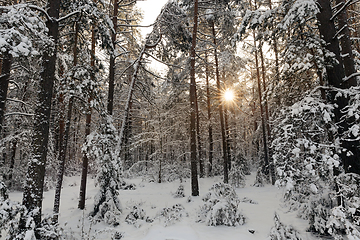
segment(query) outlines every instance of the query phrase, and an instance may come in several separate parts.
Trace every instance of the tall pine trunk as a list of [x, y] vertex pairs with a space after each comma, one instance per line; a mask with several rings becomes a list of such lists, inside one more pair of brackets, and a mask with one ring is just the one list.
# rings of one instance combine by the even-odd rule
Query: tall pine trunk
[[[53, 223], [58, 223], [58, 218], [60, 206], [60, 201], [63, 178], [65, 170], [65, 164], [67, 147], [68, 141], [71, 122], [73, 103], [73, 97], [70, 97], [68, 105], [67, 118], [66, 123], [64, 114], [60, 114], [59, 118], [59, 149], [58, 160], [59, 166], [56, 186], [55, 191], [54, 203], [53, 210]], [[75, 67], [77, 64], [77, 45], [78, 39], [79, 25], [76, 21], [75, 26], [75, 39], [73, 49], [73, 66]], [[61, 109], [61, 113], [64, 113], [65, 111], [64, 95], [62, 93], [59, 97], [59, 104]]]
[[5, 53], [3, 56], [1, 64], [0, 73], [0, 134], [2, 133], [4, 118], [5, 109], [7, 94], [10, 76], [11, 64], [11, 56], [9, 53]]
[[266, 127], [266, 120], [262, 102], [262, 94], [261, 83], [259, 66], [258, 53], [255, 37], [255, 31], [253, 34], [254, 41], [255, 55], [255, 62], [257, 81], [257, 85], [259, 97], [259, 101], [261, 118], [262, 132], [263, 142], [264, 154], [264, 158], [263, 173], [267, 176], [269, 176], [269, 165], [268, 148], [267, 144]]
[[113, 113], [114, 92], [115, 83], [115, 61], [116, 55], [115, 57], [116, 41], [117, 22], [118, 8], [118, 2], [119, 1], [115, 0], [113, 2], [113, 14], [112, 19], [114, 30], [111, 37], [112, 42], [113, 46], [113, 51], [110, 55], [109, 72], [109, 80], [108, 95], [108, 99], [107, 110], [109, 115], [112, 115]]
[[198, 158], [200, 174], [200, 178], [206, 177], [205, 176], [204, 161], [203, 156], [201, 140], [200, 131], [200, 116], [198, 103], [197, 94], [197, 90], [195, 91], [196, 97], [195, 105], [196, 109], [196, 128], [197, 138], [198, 154]]
[[[349, 89], [350, 87], [357, 86], [356, 78], [349, 78], [344, 82], [345, 73], [341, 56], [339, 42], [336, 36], [336, 30], [334, 22], [332, 18], [332, 10], [330, 0], [317, 0], [320, 7], [320, 12], [316, 15], [319, 23], [319, 31], [323, 40], [326, 43], [324, 47], [329, 51], [335, 54], [335, 58], [339, 63], [332, 66], [326, 65], [326, 69], [328, 84], [333, 87], [343, 89]], [[345, 171], [360, 174], [360, 164], [357, 157], [360, 156], [359, 145], [359, 141], [354, 139], [349, 140], [341, 139], [340, 142], [341, 147], [345, 148], [347, 151], [341, 151], [340, 158]], [[349, 98], [343, 94], [340, 96], [336, 96], [338, 91], [332, 91], [329, 95], [329, 101], [337, 106], [334, 111], [335, 121], [339, 126], [338, 131], [339, 136], [343, 136], [344, 133], [350, 129], [351, 123], [346, 120], [341, 120], [344, 115], [342, 111], [349, 103]], [[331, 62], [331, 59], [326, 59], [327, 61]], [[337, 170], [334, 174], [338, 174]], [[350, 155], [348, 151], [350, 151]]]
[[[44, 51], [42, 62], [42, 69], [38, 92], [38, 98], [34, 118], [34, 124], [32, 140], [32, 156], [29, 161], [25, 187], [24, 186], [23, 200], [23, 204], [33, 217], [36, 226], [40, 226], [41, 220], [44, 180], [45, 174], [46, 158], [48, 147], [49, 130], [51, 106], [52, 102], [53, 88], [55, 78], [56, 56], [56, 47], [54, 51]], [[51, 17], [45, 22], [48, 29], [48, 35], [55, 41], [55, 46], [57, 45], [59, 33], [59, 22], [55, 19], [59, 19], [60, 0], [52, 0], [48, 2], [48, 15]], [[20, 226], [22, 230], [26, 229], [24, 217]]]
[[[81, 180], [80, 186], [79, 199], [78, 208], [82, 210], [85, 208], [86, 188], [87, 181], [88, 165], [88, 158], [86, 153], [84, 153], [83, 156], [83, 162]], [[93, 100], [90, 96], [88, 99], [88, 108], [86, 114], [85, 136], [85, 140], [90, 133], [91, 127], [92, 110], [90, 102]], [[92, 30], [91, 51], [91, 63], [92, 71], [93, 71], [91, 75], [93, 81], [95, 81], [95, 31], [93, 26]]]
[[209, 160], [208, 167], [208, 175], [211, 176], [212, 176], [213, 154], [214, 147], [213, 146], [213, 138], [211, 120], [211, 103], [210, 99], [211, 99], [210, 93], [209, 78], [209, 68], [207, 60], [207, 53], [205, 57], [206, 65], [206, 85], [207, 99], [207, 103], [208, 123], [208, 139], [209, 149], [208, 162]]
[[[264, 98], [265, 112], [265, 120], [267, 136], [267, 139], [270, 143], [271, 141], [271, 132], [270, 125], [269, 120], [270, 122], [269, 115], [269, 111], [267, 99], [267, 98], [266, 94]], [[268, 148], [269, 166], [270, 175], [271, 177], [271, 181], [272, 185], [275, 185], [276, 178], [275, 177], [275, 168], [270, 148]], [[262, 46], [260, 46], [259, 53], [260, 51], [260, 56], [262, 72], [263, 88], [264, 95], [266, 92], [266, 73], [263, 53]]]
[[[223, 158], [223, 165], [224, 183], [228, 183], [228, 167], [227, 146], [226, 141], [225, 126], [224, 119], [223, 108], [222, 104], [219, 104], [219, 108], [220, 122], [222, 140]], [[215, 24], [212, 20], [211, 24], [214, 49], [215, 67], [216, 77], [216, 81], [218, 96], [220, 96], [221, 87], [219, 69], [217, 48], [217, 44], [215, 28]]]
[[[348, 79], [352, 82], [356, 82], [356, 77], [352, 74], [356, 73], [354, 58], [352, 49], [352, 45], [350, 37], [350, 31], [348, 25], [348, 17], [346, 8], [344, 8], [338, 15], [337, 20], [338, 18], [338, 28], [340, 32], [338, 33], [341, 37], [340, 38], [341, 50], [342, 58], [344, 66], [344, 70], [346, 79]], [[344, 0], [336, 0], [337, 7], [340, 8], [344, 6], [346, 4]]]
[[190, 145], [191, 157], [190, 155], [191, 161], [191, 182], [192, 196], [199, 196], [199, 191], [197, 171], [197, 163], [196, 140], [196, 104], [195, 106], [196, 100], [196, 92], [195, 69], [195, 59], [196, 55], [195, 53], [197, 32], [198, 22], [198, 0], [194, 0], [194, 16], [193, 23], [192, 44], [190, 52], [190, 61], [191, 59], [190, 66]]

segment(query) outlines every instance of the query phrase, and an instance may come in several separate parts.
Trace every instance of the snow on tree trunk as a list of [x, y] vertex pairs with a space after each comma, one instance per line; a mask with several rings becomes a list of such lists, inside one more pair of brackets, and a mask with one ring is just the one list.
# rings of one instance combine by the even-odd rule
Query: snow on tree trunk
[[[35, 225], [39, 226], [41, 222], [41, 214], [45, 171], [47, 150], [49, 134], [49, 126], [53, 89], [55, 77], [56, 57], [56, 47], [53, 51], [44, 51], [42, 62], [42, 66], [41, 79], [39, 84], [38, 97], [34, 118], [34, 131], [32, 139], [32, 143], [33, 151], [29, 163], [23, 197], [23, 203], [29, 212], [30, 216], [32, 214], [34, 219]], [[60, 4], [61, 0], [52, 0], [48, 2], [48, 15], [51, 17], [45, 22], [48, 29], [48, 35], [53, 38], [56, 45], [58, 39], [59, 31], [58, 27], [60, 23], [56, 20], [59, 16]], [[21, 229], [26, 230], [26, 220], [24, 217]]]
[[0, 135], [1, 133], [3, 128], [3, 124], [5, 109], [8, 87], [10, 77], [11, 63], [11, 56], [12, 55], [4, 53], [6, 54], [3, 54], [3, 58], [1, 63], [0, 72]]
[[197, 168], [197, 163], [196, 140], [196, 92], [195, 69], [195, 55], [196, 41], [198, 21], [198, 0], [194, 0], [194, 13], [193, 24], [192, 45], [190, 51], [190, 110], [190, 149], [191, 155], [190, 153], [191, 163], [191, 182], [192, 196], [199, 196], [199, 190]]

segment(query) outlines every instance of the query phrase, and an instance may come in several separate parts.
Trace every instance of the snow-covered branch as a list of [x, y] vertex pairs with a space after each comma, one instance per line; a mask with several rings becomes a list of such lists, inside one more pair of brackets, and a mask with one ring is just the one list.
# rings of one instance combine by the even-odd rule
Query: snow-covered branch
[[17, 115], [23, 116], [27, 116], [30, 117], [34, 116], [34, 114], [19, 112], [10, 112], [12, 113], [7, 113], [4, 115], [5, 117]]
[[50, 20], [51, 18], [48, 14], [46, 10], [42, 8], [35, 5], [28, 5], [29, 8], [35, 10], [39, 11], [44, 14], [47, 20]]
[[335, 18], [347, 7], [352, 4], [358, 2], [359, 0], [354, 1], [352, 0], [348, 0], [348, 1], [344, 3], [340, 9], [336, 11], [332, 17], [331, 16], [330, 21], [333, 21], [334, 19]]
[[68, 18], [73, 17], [71, 16], [76, 15], [82, 12], [80, 11], [77, 11], [70, 13], [65, 16], [58, 19], [57, 21], [60, 22], [67, 19]]
[[136, 3], [136, 0], [133, 1], [129, 3], [125, 4], [122, 4], [120, 5], [118, 4], [122, 1], [116, 3], [119, 5], [120, 6], [118, 7], [123, 7], [130, 6]]
[[351, 75], [344, 78], [343, 80], [344, 82], [349, 80], [350, 79], [354, 77], [360, 76], [360, 72], [356, 72], [352, 74]]
[[7, 98], [6, 101], [9, 101], [21, 103], [25, 105], [29, 105], [27, 103], [21, 100], [17, 99]]
[[157, 58], [149, 53], [145, 52], [145, 54], [146, 54], [155, 60], [168, 66], [171, 66], [176, 68], [183, 69], [183, 68], [177, 65], [172, 64], [168, 63], [165, 62]]

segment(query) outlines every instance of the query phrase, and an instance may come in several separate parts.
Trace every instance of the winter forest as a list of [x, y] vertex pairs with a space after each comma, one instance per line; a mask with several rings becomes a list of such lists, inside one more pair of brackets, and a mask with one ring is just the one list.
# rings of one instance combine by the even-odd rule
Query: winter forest
[[[154, 10], [138, 8], [138, 0], [0, 0], [0, 239], [100, 239], [165, 240], [266, 239], [270, 240], [301, 239], [360, 239], [360, 0], [169, 0], [161, 9], [155, 21], [147, 26], [141, 24], [144, 12]], [[145, 27], [151, 30], [145, 37], [141, 32]]]

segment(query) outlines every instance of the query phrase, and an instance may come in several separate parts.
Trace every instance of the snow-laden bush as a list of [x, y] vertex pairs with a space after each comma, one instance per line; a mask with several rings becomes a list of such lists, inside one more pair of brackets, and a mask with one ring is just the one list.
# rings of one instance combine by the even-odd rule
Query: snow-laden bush
[[250, 168], [250, 164], [251, 160], [246, 158], [242, 153], [240, 153], [236, 156], [235, 163], [238, 167], [239, 165], [239, 167], [245, 175], [250, 175], [251, 173]]
[[253, 186], [258, 187], [264, 187], [265, 183], [269, 182], [268, 181], [268, 178], [263, 172], [261, 167], [260, 166], [257, 170], [254, 184], [253, 185]]
[[331, 209], [331, 213], [326, 225], [329, 234], [335, 237], [335, 239], [342, 239], [344, 234], [350, 239], [360, 239], [360, 177], [358, 174], [348, 173], [346, 174], [342, 174], [336, 177], [335, 182], [338, 188], [337, 197], [341, 201], [341, 205], [335, 207]]
[[133, 206], [133, 207], [130, 213], [126, 216], [125, 221], [126, 222], [129, 224], [133, 225], [138, 228], [141, 226], [141, 222], [145, 220], [146, 216], [145, 210], [138, 206]]
[[285, 189], [285, 193], [284, 198], [292, 210], [298, 211], [300, 217], [309, 221], [309, 230], [323, 234], [327, 234], [327, 229], [326, 224], [328, 220], [333, 201], [330, 194], [333, 192], [332, 183], [334, 176], [334, 169], [338, 169], [340, 165], [339, 157], [337, 154], [340, 149], [337, 141], [331, 141], [330, 137], [336, 133], [336, 126], [333, 122], [333, 106], [324, 102], [320, 97], [320, 91], [314, 90], [300, 100], [291, 106], [283, 108], [278, 114], [277, 118], [274, 122], [272, 147], [273, 153], [273, 159], [276, 166], [278, 180], [276, 184]]
[[233, 186], [237, 188], [244, 188], [246, 184], [245, 182], [246, 178], [242, 168], [243, 167], [239, 166], [236, 165], [232, 167], [229, 173], [229, 183]]
[[184, 189], [184, 185], [180, 184], [177, 190], [173, 195], [175, 198], [181, 198], [185, 197]]
[[274, 219], [275, 225], [270, 231], [270, 235], [268, 239], [269, 240], [300, 240], [302, 239], [300, 235], [292, 226], [286, 225], [280, 222], [280, 220], [279, 216], [275, 213], [275, 215]]
[[238, 208], [240, 201], [234, 189], [231, 185], [223, 183], [215, 183], [209, 190], [209, 191], [202, 200], [205, 202], [203, 206], [201, 206], [200, 211], [198, 216], [198, 220], [205, 223], [210, 226], [215, 226], [219, 225], [232, 226], [243, 225], [245, 222], [245, 218], [240, 212]]
[[156, 218], [164, 221], [164, 226], [168, 226], [174, 224], [174, 223], [179, 221], [184, 217], [188, 217], [188, 213], [186, 212], [184, 207], [180, 204], [176, 204], [169, 208], [164, 208], [159, 212], [157, 214]]

